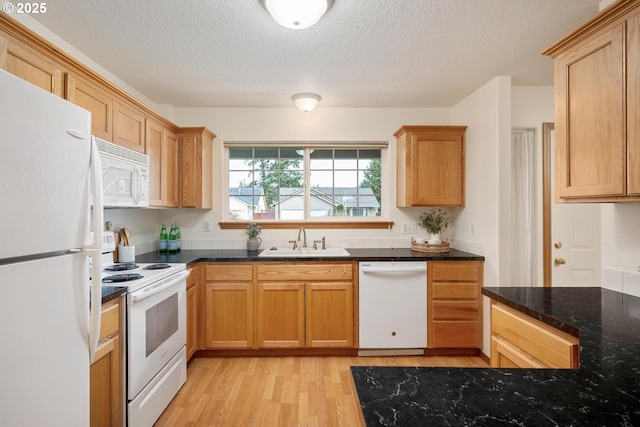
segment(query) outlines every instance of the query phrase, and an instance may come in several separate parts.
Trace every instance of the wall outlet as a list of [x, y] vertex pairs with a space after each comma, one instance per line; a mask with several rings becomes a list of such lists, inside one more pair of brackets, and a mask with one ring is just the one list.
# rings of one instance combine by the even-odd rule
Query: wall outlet
[[415, 223], [405, 223], [407, 224], [403, 224], [403, 234], [416, 234], [417, 232], [417, 224]]
[[208, 221], [203, 221], [203, 231], [206, 232], [211, 232], [211, 223]]

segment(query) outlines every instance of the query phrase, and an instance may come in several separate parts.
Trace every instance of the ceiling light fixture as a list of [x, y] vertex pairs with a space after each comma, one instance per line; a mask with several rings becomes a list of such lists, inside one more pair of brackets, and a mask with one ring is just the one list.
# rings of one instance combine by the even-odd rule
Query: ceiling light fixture
[[260, 0], [261, 3], [277, 23], [289, 29], [304, 29], [312, 26], [328, 11], [334, 0]]
[[293, 95], [292, 99], [297, 107], [298, 108], [303, 111], [306, 112], [312, 111], [318, 104], [321, 98], [319, 95], [311, 93], [298, 93], [300, 94]]

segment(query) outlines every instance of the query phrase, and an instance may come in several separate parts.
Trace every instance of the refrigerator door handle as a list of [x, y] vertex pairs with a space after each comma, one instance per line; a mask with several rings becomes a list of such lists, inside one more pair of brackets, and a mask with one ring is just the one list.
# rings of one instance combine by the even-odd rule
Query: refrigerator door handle
[[90, 317], [89, 346], [90, 361], [93, 362], [99, 339], [101, 323], [102, 289], [101, 278], [101, 262], [100, 258], [103, 239], [103, 211], [102, 188], [102, 170], [101, 163], [96, 143], [93, 135], [91, 141], [91, 148], [90, 175], [92, 184], [93, 200], [93, 222], [94, 238], [92, 244], [85, 246], [83, 252], [92, 258], [92, 280]]

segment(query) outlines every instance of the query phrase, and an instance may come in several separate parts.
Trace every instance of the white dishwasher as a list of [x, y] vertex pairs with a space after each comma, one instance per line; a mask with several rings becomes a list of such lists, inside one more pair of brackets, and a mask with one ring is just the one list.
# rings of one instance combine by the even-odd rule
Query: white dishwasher
[[366, 262], [359, 262], [359, 346], [361, 355], [367, 355], [366, 349], [423, 349], [427, 347], [427, 270], [426, 261], [404, 261]]

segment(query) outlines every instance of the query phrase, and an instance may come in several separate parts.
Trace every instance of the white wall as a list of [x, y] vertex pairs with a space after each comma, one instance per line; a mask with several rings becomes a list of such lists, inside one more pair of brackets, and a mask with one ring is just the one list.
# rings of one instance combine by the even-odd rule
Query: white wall
[[[392, 134], [404, 125], [450, 124], [450, 109], [408, 108], [325, 108], [320, 107], [309, 113], [301, 112], [294, 107], [288, 108], [174, 108], [176, 122], [182, 126], [206, 126], [218, 135], [214, 143], [214, 209], [210, 211], [199, 210], [163, 211], [162, 215], [166, 222], [180, 222], [184, 244], [192, 248], [244, 248], [245, 240], [244, 230], [220, 230], [216, 223], [225, 219], [220, 205], [224, 197], [223, 189], [224, 156], [223, 141], [389, 141], [389, 147], [383, 171], [383, 192], [386, 197], [382, 201], [382, 209], [396, 225], [390, 230], [309, 230], [308, 239], [326, 236], [330, 246], [355, 247], [410, 247], [410, 235], [402, 234], [402, 223], [416, 223], [424, 208], [395, 208], [395, 139]], [[295, 231], [287, 230], [263, 230], [264, 246], [281, 246], [294, 237]], [[203, 232], [203, 220], [212, 223], [211, 232]], [[447, 233], [454, 232], [452, 227]]]
[[601, 234], [602, 256], [602, 286], [625, 293], [640, 296], [640, 247], [640, 203], [620, 203], [616, 204], [603, 204], [601, 208]]

